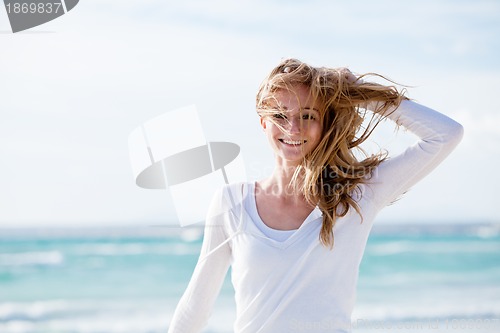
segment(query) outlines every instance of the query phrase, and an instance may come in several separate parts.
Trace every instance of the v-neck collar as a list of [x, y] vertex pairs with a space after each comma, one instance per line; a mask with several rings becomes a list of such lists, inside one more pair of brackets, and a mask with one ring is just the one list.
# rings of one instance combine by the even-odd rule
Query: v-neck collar
[[[285, 248], [289, 246], [299, 239], [305, 233], [310, 229], [308, 226], [312, 222], [323, 216], [321, 210], [316, 206], [309, 214], [302, 223], [298, 229], [290, 230], [279, 230], [271, 228], [263, 221], [258, 212], [256, 202], [255, 192], [256, 184], [253, 182], [247, 184], [246, 194], [248, 197], [248, 206], [246, 205], [245, 209], [253, 211], [251, 215], [249, 211], [246, 212], [249, 218], [253, 215], [252, 221], [260, 239], [278, 248]], [[288, 232], [291, 234], [284, 240], [278, 240], [271, 238], [260, 229], [263, 228], [270, 231], [270, 233], [277, 232]]]

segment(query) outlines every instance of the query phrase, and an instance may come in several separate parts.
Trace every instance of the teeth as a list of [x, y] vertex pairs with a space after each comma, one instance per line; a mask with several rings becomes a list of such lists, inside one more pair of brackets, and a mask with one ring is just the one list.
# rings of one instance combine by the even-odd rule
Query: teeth
[[297, 141], [287, 140], [283, 139], [282, 141], [287, 144], [294, 145], [298, 145], [303, 143], [306, 141]]

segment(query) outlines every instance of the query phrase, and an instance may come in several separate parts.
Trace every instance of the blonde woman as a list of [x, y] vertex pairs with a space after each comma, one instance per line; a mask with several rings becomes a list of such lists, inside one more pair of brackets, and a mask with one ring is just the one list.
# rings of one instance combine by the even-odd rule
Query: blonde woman
[[[236, 333], [350, 332], [359, 267], [371, 227], [378, 212], [396, 199], [443, 161], [461, 140], [463, 129], [461, 125], [440, 113], [409, 100], [394, 87], [370, 82], [369, 75], [356, 77], [348, 69], [316, 68], [294, 59], [286, 59], [273, 69], [261, 85], [257, 95], [257, 110], [262, 128], [275, 155], [275, 169], [269, 177], [252, 183], [232, 184], [216, 193], [207, 217], [203, 244], [199, 260], [187, 289], [180, 301], [170, 324], [169, 333], [201, 332], [207, 321], [228, 269], [231, 265], [237, 313], [234, 329]], [[399, 156], [388, 158], [383, 153], [361, 158], [354, 151], [372, 132], [380, 121], [387, 118], [417, 135], [421, 139]]]

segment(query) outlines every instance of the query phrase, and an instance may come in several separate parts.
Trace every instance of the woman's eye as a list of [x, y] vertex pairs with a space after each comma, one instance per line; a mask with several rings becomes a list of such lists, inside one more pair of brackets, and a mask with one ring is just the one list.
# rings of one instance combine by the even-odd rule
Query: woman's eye
[[286, 119], [286, 116], [282, 113], [276, 113], [272, 115], [274, 116], [273, 117], [276, 119]]
[[316, 118], [312, 115], [308, 114], [304, 114], [302, 117], [303, 120], [313, 120]]

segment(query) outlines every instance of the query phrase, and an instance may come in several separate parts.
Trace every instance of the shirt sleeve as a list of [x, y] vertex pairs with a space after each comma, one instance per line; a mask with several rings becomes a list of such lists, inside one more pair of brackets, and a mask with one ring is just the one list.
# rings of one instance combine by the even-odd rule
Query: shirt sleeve
[[208, 213], [204, 230], [204, 237], [199, 258], [190, 281], [186, 290], [180, 300], [169, 326], [168, 333], [193, 333], [201, 332], [207, 323], [214, 303], [219, 293], [227, 273], [230, 262], [231, 252], [225, 227], [224, 219], [229, 218], [229, 212], [225, 211], [221, 211], [223, 198], [222, 190], [220, 190], [214, 196]]
[[383, 208], [401, 195], [427, 175], [449, 155], [462, 139], [463, 135], [463, 126], [448, 117], [434, 110], [409, 100], [403, 100], [399, 107], [387, 117], [414, 134], [419, 138], [418, 142], [397, 156], [389, 158], [381, 163], [374, 171], [368, 183], [373, 191], [373, 200], [379, 208]]

